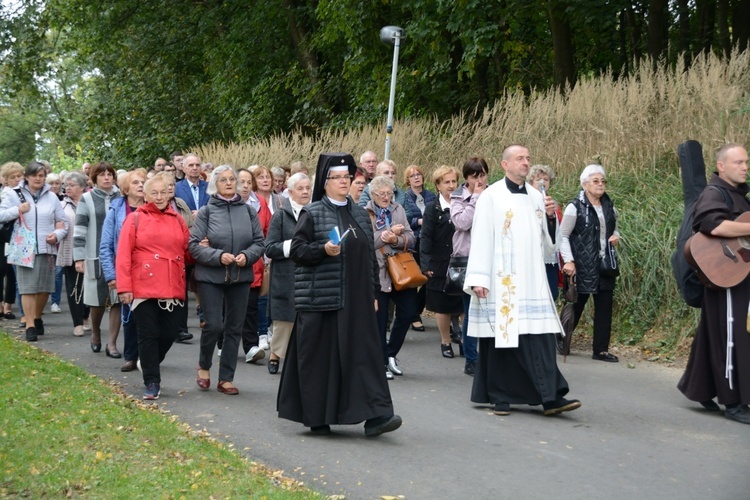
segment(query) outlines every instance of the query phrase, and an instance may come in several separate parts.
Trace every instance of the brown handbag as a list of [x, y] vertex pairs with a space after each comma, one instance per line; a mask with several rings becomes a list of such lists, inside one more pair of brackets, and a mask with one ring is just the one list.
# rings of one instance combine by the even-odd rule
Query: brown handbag
[[264, 266], [263, 276], [262, 281], [259, 292], [259, 296], [262, 297], [269, 295], [270, 285], [270, 263], [266, 263]]
[[[416, 288], [425, 284], [429, 279], [421, 273], [421, 270], [413, 255], [406, 247], [406, 239], [404, 239], [404, 247], [403, 252], [395, 253], [386, 253], [384, 246], [380, 249], [385, 259], [387, 269], [392, 281], [393, 287], [396, 291], [400, 291], [412, 288]], [[373, 226], [373, 230], [375, 230], [375, 223], [373, 214], [368, 210]]]
[[412, 288], [416, 288], [425, 284], [429, 280], [426, 276], [422, 274], [420, 268], [411, 252], [407, 250], [405, 244], [403, 252], [387, 254], [382, 246], [381, 251], [384, 255], [387, 268], [393, 284], [393, 288], [397, 291], [400, 291]]

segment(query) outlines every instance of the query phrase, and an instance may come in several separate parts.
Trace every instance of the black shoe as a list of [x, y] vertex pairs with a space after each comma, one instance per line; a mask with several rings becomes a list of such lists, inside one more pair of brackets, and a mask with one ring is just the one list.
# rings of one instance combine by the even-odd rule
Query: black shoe
[[25, 338], [25, 340], [29, 342], [35, 342], [39, 339], [37, 339], [37, 335], [38, 335], [36, 330], [34, 327], [30, 327], [26, 329]]
[[90, 343], [91, 350], [95, 353], [99, 353], [101, 350], [102, 343]]
[[181, 343], [183, 343], [193, 339], [193, 334], [190, 333], [186, 331], [178, 333], [177, 337], [176, 342]]
[[597, 354], [592, 354], [592, 359], [602, 361], [615, 363], [619, 361], [618, 357], [610, 353], [605, 351]]
[[402, 425], [402, 420], [400, 416], [396, 415], [389, 416], [386, 416], [369, 419], [365, 422], [365, 437], [375, 437], [387, 432], [395, 431], [397, 429]]
[[270, 359], [267, 363], [267, 368], [269, 373], [273, 375], [278, 373], [279, 369], [280, 360], [278, 359]]
[[460, 330], [456, 331], [451, 325], [450, 330], [450, 337], [452, 342], [456, 344], [462, 344], [462, 334]]
[[579, 400], [569, 400], [562, 398], [554, 402], [548, 403], [543, 403], [544, 413], [545, 416], [551, 416], [556, 415], [563, 412], [570, 411], [574, 410], [582, 406]]
[[316, 435], [328, 435], [332, 432], [329, 425], [322, 425], [320, 426], [311, 426], [310, 429], [311, 434]]
[[448, 358], [452, 358], [454, 357], [454, 353], [451, 344], [441, 344], [441, 352], [443, 357]]
[[110, 351], [108, 346], [109, 345], [105, 346], [105, 355], [112, 358], [117, 359], [122, 358], [122, 354], [119, 351], [115, 350]]
[[40, 318], [34, 320], [34, 326], [36, 330], [36, 334], [39, 336], [43, 336], [44, 334], [44, 327], [43, 320]]
[[416, 321], [412, 322], [411, 327], [412, 330], [420, 332], [424, 332], [426, 329], [423, 323], [419, 320], [420, 321]]
[[750, 411], [746, 410], [742, 405], [737, 405], [732, 407], [726, 406], [724, 414], [725, 418], [738, 422], [746, 424], [750, 424]]
[[473, 376], [475, 375], [476, 367], [476, 361], [466, 361], [464, 371], [464, 373], [468, 375]]
[[493, 406], [495, 407], [494, 408], [493, 413], [496, 415], [504, 416], [510, 414], [510, 407], [509, 403], [498, 403]]
[[704, 401], [700, 402], [700, 403], [706, 410], [711, 411], [720, 411], [720, 408], [718, 404], [712, 399]]

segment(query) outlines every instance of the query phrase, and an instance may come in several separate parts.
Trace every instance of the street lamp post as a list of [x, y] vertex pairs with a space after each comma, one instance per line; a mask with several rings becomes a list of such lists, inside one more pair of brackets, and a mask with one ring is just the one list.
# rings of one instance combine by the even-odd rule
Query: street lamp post
[[393, 121], [397, 72], [399, 51], [401, 38], [405, 38], [405, 32], [402, 28], [395, 26], [387, 26], [381, 29], [380, 38], [383, 43], [394, 46], [394, 50], [391, 79], [389, 103], [386, 132], [386, 137], [384, 159], [389, 159], [390, 153], [390, 142], [393, 129]]

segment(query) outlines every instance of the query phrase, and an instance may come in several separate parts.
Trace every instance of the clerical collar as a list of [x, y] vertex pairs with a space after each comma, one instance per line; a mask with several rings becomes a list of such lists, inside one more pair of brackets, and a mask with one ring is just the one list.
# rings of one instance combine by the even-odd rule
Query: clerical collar
[[516, 184], [512, 181], [506, 175], [505, 179], [506, 185], [509, 191], [514, 194], [528, 194], [526, 188], [525, 182], [520, 185], [520, 186]]
[[329, 197], [327, 197], [330, 202], [335, 205], [338, 206], [343, 207], [341, 206], [346, 206], [348, 202], [348, 199], [342, 200], [344, 201], [334, 200], [333, 198]]

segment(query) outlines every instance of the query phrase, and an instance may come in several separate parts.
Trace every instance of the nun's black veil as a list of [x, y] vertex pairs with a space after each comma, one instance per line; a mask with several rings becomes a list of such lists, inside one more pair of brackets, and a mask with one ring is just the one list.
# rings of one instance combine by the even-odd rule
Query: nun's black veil
[[330, 168], [336, 166], [348, 166], [349, 174], [353, 176], [356, 172], [357, 166], [353, 157], [347, 153], [322, 153], [319, 157], [318, 163], [315, 176], [315, 183], [312, 195], [312, 202], [321, 200], [325, 194], [325, 186]]

